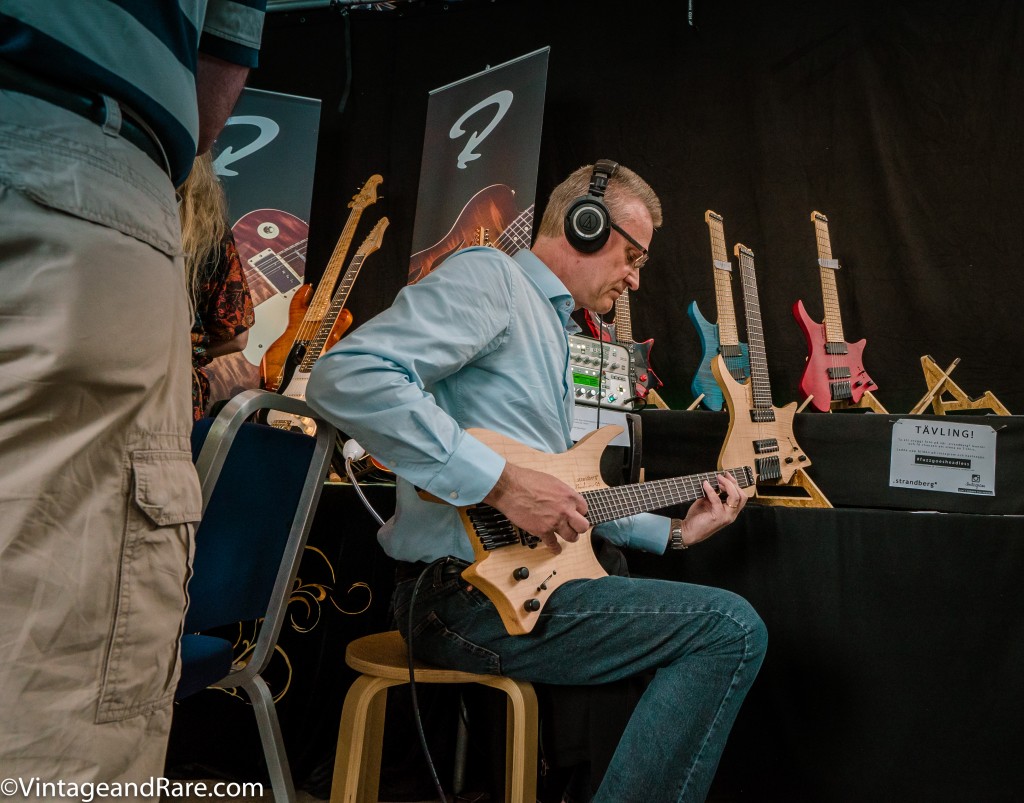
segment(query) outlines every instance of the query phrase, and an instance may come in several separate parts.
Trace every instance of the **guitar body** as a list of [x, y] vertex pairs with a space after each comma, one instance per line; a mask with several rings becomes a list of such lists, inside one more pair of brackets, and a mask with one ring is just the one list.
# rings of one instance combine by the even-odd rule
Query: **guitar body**
[[821, 412], [829, 411], [833, 400], [858, 404], [865, 392], [879, 389], [863, 368], [863, 353], [866, 343], [864, 339], [854, 343], [842, 343], [841, 347], [846, 353], [829, 353], [825, 323], [816, 322], [810, 317], [801, 301], [797, 301], [793, 308], [793, 314], [805, 336], [808, 347], [808, 357], [799, 387], [804, 397], [813, 396], [810, 404]]
[[[314, 291], [312, 285], [304, 284], [296, 292], [289, 303], [288, 323], [284, 331], [266, 351], [260, 363], [261, 384], [264, 388], [274, 391], [278, 390], [285, 374], [289, 358], [298, 342], [298, 333], [311, 302]], [[353, 319], [350, 310], [341, 309], [333, 326], [324, 350], [333, 346], [350, 327]]]
[[[515, 635], [529, 633], [536, 624], [541, 610], [552, 592], [568, 580], [607, 576], [591, 549], [590, 529], [575, 542], [562, 541], [562, 551], [557, 555], [544, 544], [507, 546], [489, 551], [483, 547], [470, 520], [473, 507], [458, 509], [475, 554], [475, 562], [462, 573], [463, 578], [483, 592], [495, 605], [509, 633]], [[608, 426], [589, 433], [564, 454], [544, 453], [488, 430], [472, 429], [468, 431], [512, 464], [537, 470], [553, 475], [579, 491], [607, 488], [600, 475], [600, 457], [609, 442], [622, 431], [620, 427]], [[525, 580], [516, 580], [513, 573], [522, 568], [528, 569], [529, 575]], [[535, 598], [541, 606], [535, 611], [527, 611], [525, 604]]]
[[[271, 410], [267, 417], [267, 423], [272, 426], [287, 430], [296, 430], [311, 436], [315, 434], [316, 428], [314, 420], [310, 418], [287, 414]], [[303, 400], [310, 373], [306, 371], [299, 370], [294, 373], [282, 395]]]
[[[753, 422], [752, 415], [755, 406], [752, 381], [741, 383], [736, 381], [728, 370], [724, 358], [720, 355], [712, 359], [712, 371], [723, 392], [730, 416], [729, 428], [718, 461], [719, 467], [738, 465], [753, 466], [757, 482], [775, 482], [788, 483], [796, 471], [812, 464], [797, 443], [792, 429], [797, 406], [794, 402], [782, 408], [770, 407], [775, 421]], [[744, 491], [749, 497], [754, 495], [756, 487], [752, 486]], [[758, 446], [774, 440], [776, 446]]]
[[246, 268], [246, 276], [255, 307], [274, 295], [289, 293], [300, 285], [304, 274], [305, 257], [308, 234], [308, 223], [293, 215], [276, 209], [258, 209], [244, 215], [231, 227], [240, 259]]
[[[701, 313], [695, 300], [687, 307], [687, 314], [697, 331], [701, 346], [701, 359], [691, 383], [691, 391], [695, 399], [703, 394], [702, 405], [711, 411], [720, 411], [723, 407], [725, 399], [712, 371], [712, 362], [720, 353], [719, 328], [705, 319]], [[738, 382], [744, 382], [750, 375], [749, 353], [747, 344], [739, 343], [740, 356], [724, 358], [728, 372]]]
[[478, 191], [463, 208], [449, 232], [433, 246], [413, 254], [410, 259], [409, 285], [416, 282], [436, 268], [447, 258], [458, 250], [480, 242], [482, 231], [503, 232], [508, 224], [517, 214], [513, 190], [505, 184], [494, 184]]

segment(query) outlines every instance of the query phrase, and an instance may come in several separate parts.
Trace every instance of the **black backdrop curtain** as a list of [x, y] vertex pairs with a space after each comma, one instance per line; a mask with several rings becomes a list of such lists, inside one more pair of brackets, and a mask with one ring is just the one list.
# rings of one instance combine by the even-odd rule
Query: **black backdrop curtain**
[[537, 202], [572, 168], [599, 158], [614, 158], [642, 173], [662, 196], [666, 215], [632, 305], [634, 337], [655, 339], [653, 365], [666, 384], [663, 395], [674, 407], [685, 405], [701, 347], [684, 309], [694, 298], [708, 317], [715, 318], [710, 246], [702, 214], [710, 207], [724, 216], [728, 248], [740, 241], [755, 251], [772, 389], [777, 405], [795, 399], [806, 346], [790, 311], [798, 298], [819, 321], [823, 313], [811, 210], [829, 216], [846, 340], [869, 339], [864, 363], [880, 387], [875, 394], [890, 412], [906, 412], [927, 390], [918, 358], [930, 353], [941, 366], [961, 357], [954, 379], [972, 396], [990, 388], [1011, 411], [1024, 411], [1024, 386], [1016, 369], [1017, 304], [1024, 281], [1016, 265], [1022, 244], [1020, 181], [1024, 159], [1021, 127], [1023, 8], [1013, 0], [826, 3], [693, 0], [690, 26], [687, 3], [626, 3], [531, 0], [397, 3], [395, 10], [317, 10], [270, 14], [260, 63], [250, 85], [324, 100], [306, 275], [317, 279], [346, 220], [348, 200], [372, 172], [383, 174], [382, 199], [366, 218], [386, 213], [392, 222], [381, 251], [369, 260], [348, 302], [357, 324], [388, 305], [406, 278], [428, 90], [543, 46], [551, 47]]

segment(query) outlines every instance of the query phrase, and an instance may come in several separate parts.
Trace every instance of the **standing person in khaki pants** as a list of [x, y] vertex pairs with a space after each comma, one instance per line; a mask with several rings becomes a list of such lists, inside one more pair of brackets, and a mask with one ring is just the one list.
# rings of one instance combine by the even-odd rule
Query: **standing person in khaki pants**
[[202, 504], [190, 454], [190, 326], [175, 189], [221, 129], [256, 58], [263, 27], [263, 0], [165, 0], [137, 5], [101, 0], [63, 4], [59, 15], [38, 0], [0, 0], [0, 539], [0, 766], [7, 777], [69, 783], [145, 781], [162, 773], [178, 666], [178, 648], [194, 529]]

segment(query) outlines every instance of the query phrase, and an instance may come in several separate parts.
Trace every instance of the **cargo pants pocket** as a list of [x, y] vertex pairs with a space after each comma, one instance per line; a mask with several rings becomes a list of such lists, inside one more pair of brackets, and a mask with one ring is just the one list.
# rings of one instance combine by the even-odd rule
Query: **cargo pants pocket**
[[118, 721], [164, 708], [172, 702], [178, 675], [178, 652], [186, 599], [185, 590], [192, 559], [192, 536], [202, 508], [201, 490], [189, 453], [177, 450], [140, 450], [130, 453], [130, 492], [121, 549], [117, 594], [96, 718], [97, 723]]

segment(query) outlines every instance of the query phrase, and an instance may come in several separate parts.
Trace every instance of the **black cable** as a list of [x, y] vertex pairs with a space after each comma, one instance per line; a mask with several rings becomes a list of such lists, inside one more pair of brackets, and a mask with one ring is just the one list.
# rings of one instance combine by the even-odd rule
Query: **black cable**
[[412, 702], [414, 718], [421, 747], [441, 803], [447, 803], [448, 799], [441, 784], [427, 744], [419, 706], [416, 688], [413, 652], [413, 628], [415, 605], [415, 601], [420, 585], [424, 578], [433, 568], [447, 558], [441, 558], [436, 560], [423, 569], [415, 583], [410, 600], [409, 609], [407, 648], [410, 693]]

